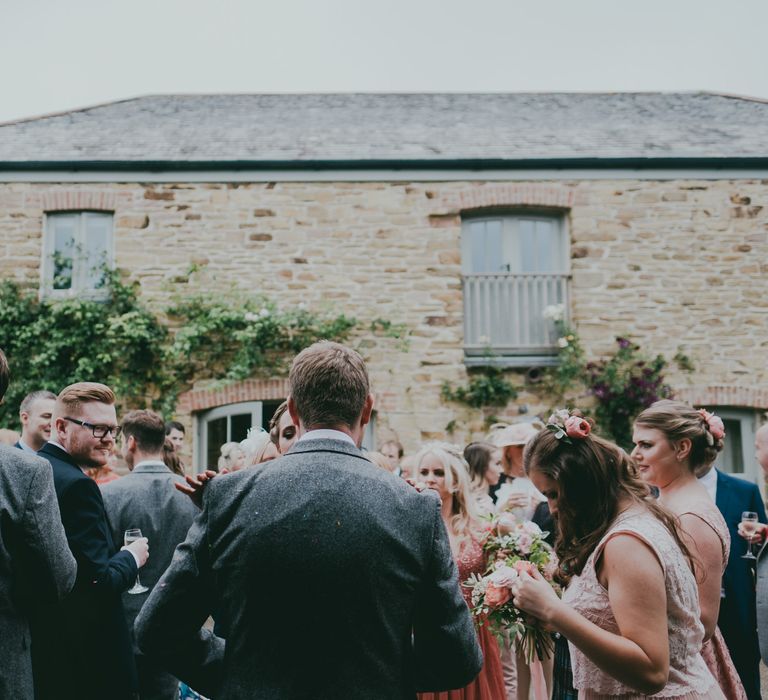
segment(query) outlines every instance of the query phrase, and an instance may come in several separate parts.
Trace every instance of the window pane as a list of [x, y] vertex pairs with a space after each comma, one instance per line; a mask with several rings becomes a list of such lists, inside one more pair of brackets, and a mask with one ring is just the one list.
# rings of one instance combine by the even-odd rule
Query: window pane
[[246, 439], [248, 430], [252, 427], [252, 415], [250, 412], [245, 414], [240, 414], [232, 415], [231, 420], [229, 441], [234, 441], [239, 442]]
[[203, 467], [209, 469], [218, 470], [217, 464], [221, 446], [227, 441], [227, 417], [225, 416], [219, 418], [207, 421], [206, 426], [207, 450], [206, 461]]
[[75, 254], [76, 216], [68, 215], [60, 215], [52, 216], [49, 220], [53, 235], [52, 258], [52, 289], [72, 289], [73, 266]]
[[742, 424], [740, 420], [725, 418], [723, 420], [727, 437], [724, 441], [724, 447], [715, 462], [715, 466], [722, 471], [731, 474], [744, 474], [744, 457], [742, 447]]
[[521, 272], [533, 272], [537, 271], [537, 247], [535, 221], [527, 219], [520, 219], [518, 223], [519, 241], [520, 239]]
[[486, 222], [485, 238], [484, 247], [485, 256], [483, 268], [484, 272], [496, 273], [508, 270], [507, 269], [502, 258], [502, 222], [499, 220], [492, 220]]
[[539, 220], [535, 222], [535, 234], [537, 246], [537, 266], [535, 271], [540, 272], [553, 272], [557, 270], [559, 266], [559, 250], [557, 244], [555, 227], [551, 221]]
[[106, 281], [105, 272], [109, 265], [110, 261], [111, 240], [112, 234], [112, 219], [111, 215], [87, 213], [84, 216], [84, 234], [81, 277], [83, 288], [88, 289], [96, 289], [104, 286]]

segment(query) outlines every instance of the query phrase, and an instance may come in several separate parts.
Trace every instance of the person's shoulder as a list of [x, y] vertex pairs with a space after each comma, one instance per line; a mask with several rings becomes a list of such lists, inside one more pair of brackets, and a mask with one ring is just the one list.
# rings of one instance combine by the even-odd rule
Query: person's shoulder
[[754, 492], [759, 492], [759, 487], [754, 483], [746, 479], [740, 478], [717, 470], [718, 483], [725, 483], [731, 488], [742, 493], [747, 494]]
[[17, 478], [26, 478], [30, 479], [43, 470], [47, 470], [50, 474], [51, 465], [48, 461], [34, 454], [28, 453], [22, 450], [8, 445], [0, 444], [0, 469], [6, 469]]
[[118, 478], [115, 478], [98, 485], [101, 492], [104, 497], [138, 489], [140, 485], [136, 479], [132, 478], [132, 472]]
[[204, 498], [206, 503], [221, 502], [231, 499], [236, 499], [246, 489], [250, 488], [251, 482], [261, 477], [263, 470], [249, 468], [223, 474], [218, 474], [205, 485]]

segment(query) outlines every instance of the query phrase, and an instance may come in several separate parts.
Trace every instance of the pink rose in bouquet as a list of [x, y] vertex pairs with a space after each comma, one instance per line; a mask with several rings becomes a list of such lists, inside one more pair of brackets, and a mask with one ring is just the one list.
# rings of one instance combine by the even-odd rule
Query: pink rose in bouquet
[[524, 560], [517, 560], [513, 565], [514, 569], [519, 573], [524, 572], [532, 576], [534, 575], [534, 571], [536, 570], [536, 566], [532, 562]]
[[489, 583], [485, 592], [485, 604], [491, 609], [495, 609], [500, 607], [509, 601], [511, 597], [511, 590], [507, 587], [498, 587], [492, 583]]
[[499, 562], [493, 572], [486, 577], [487, 585], [485, 592], [485, 602], [488, 607], [492, 609], [500, 607], [509, 601], [511, 597], [511, 587], [518, 576], [517, 571], [513, 568]]
[[524, 531], [517, 535], [517, 547], [521, 553], [526, 555], [530, 554], [531, 550], [534, 540], [532, 536]]

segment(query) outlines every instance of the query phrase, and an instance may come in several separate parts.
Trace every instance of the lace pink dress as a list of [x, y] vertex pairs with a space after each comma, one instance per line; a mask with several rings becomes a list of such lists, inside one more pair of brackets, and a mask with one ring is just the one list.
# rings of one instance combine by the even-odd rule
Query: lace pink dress
[[668, 683], [661, 692], [652, 696], [643, 695], [603, 672], [574, 645], [569, 644], [573, 669], [573, 685], [579, 692], [579, 698], [594, 700], [635, 700], [648, 697], [682, 700], [725, 700], [723, 695], [700, 654], [704, 632], [701, 622], [696, 581], [683, 555], [674, 539], [661, 522], [651, 513], [640, 506], [635, 506], [618, 516], [587, 561], [581, 574], [573, 577], [562, 598], [587, 619], [606, 630], [618, 634], [619, 628], [610, 606], [607, 590], [600, 584], [595, 569], [595, 564], [608, 540], [619, 533], [633, 535], [649, 546], [659, 559], [664, 571], [666, 584], [670, 662]]
[[[747, 700], [747, 696], [734, 665], [719, 628], [716, 627], [714, 635], [704, 645], [702, 649], [702, 655], [707, 666], [715, 678], [726, 697], [730, 700]], [[724, 571], [728, 561], [730, 546], [730, 534], [726, 523], [715, 503], [710, 500], [701, 499], [696, 502], [696, 512], [688, 511], [681, 515], [693, 515], [699, 518], [714, 530], [721, 542], [723, 561], [721, 575]]]
[[[487, 624], [477, 627], [478, 639], [484, 658], [482, 669], [476, 679], [465, 688], [440, 692], [427, 692], [418, 694], [418, 700], [503, 700], [506, 696], [498, 644]], [[480, 543], [474, 537], [462, 549], [457, 561], [459, 582], [463, 583], [474, 573], [483, 574], [486, 566], [485, 557]], [[471, 608], [471, 589], [462, 586], [462, 592], [469, 608]]]

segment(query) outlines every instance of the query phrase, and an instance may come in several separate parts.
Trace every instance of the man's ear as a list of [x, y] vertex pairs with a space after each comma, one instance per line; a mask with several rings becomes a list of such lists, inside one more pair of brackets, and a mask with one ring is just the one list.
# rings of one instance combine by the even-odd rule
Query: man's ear
[[22, 425], [23, 426], [27, 425], [29, 420], [29, 413], [23, 410], [20, 414], [20, 421]]
[[130, 452], [135, 452], [137, 445], [135, 437], [132, 435], [123, 435], [126, 442], [126, 449]]
[[66, 435], [68, 425], [67, 421], [60, 417], [56, 417], [53, 421], [53, 425], [57, 437], [67, 436]]
[[287, 409], [291, 418], [293, 424], [298, 427], [300, 424], [300, 419], [296, 407], [294, 400], [289, 396], [287, 400]]
[[373, 395], [369, 393], [366, 398], [360, 420], [361, 427], [369, 423], [371, 416], [374, 404], [374, 399]]

